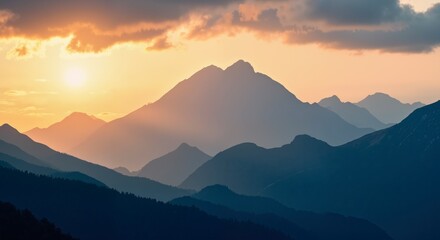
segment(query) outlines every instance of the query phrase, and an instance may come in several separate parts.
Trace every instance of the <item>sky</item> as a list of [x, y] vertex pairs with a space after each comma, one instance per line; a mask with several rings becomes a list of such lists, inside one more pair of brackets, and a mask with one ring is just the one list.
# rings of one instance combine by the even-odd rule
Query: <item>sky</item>
[[108, 121], [122, 116], [156, 100], [178, 83], [204, 67], [214, 65], [225, 68], [240, 59], [250, 62], [254, 68], [281, 83], [302, 101], [315, 102], [332, 95], [337, 95], [344, 101], [356, 102], [375, 92], [384, 92], [405, 102], [420, 101], [430, 103], [440, 99], [440, 4], [435, 0], [301, 0], [163, 0], [86, 0], [16, 0], [0, 2], [0, 123], [9, 123], [23, 132], [35, 127], [46, 127], [73, 112], [86, 112]]

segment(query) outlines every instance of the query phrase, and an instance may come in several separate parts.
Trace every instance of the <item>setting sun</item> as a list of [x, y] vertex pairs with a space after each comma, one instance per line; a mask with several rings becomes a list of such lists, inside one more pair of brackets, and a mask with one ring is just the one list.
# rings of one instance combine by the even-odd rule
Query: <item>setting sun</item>
[[67, 85], [72, 88], [79, 88], [83, 86], [84, 86], [85, 82], [86, 82], [87, 76], [84, 70], [80, 68], [71, 68], [67, 69], [64, 75], [64, 79]]

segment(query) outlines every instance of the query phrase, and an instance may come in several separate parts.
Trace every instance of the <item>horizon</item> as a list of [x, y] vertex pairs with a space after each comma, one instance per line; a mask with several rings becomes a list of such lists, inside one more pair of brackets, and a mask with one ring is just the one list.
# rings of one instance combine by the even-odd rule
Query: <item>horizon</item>
[[440, 240], [440, 0], [80, 0], [0, 0], [0, 239], [165, 240], [294, 240]]

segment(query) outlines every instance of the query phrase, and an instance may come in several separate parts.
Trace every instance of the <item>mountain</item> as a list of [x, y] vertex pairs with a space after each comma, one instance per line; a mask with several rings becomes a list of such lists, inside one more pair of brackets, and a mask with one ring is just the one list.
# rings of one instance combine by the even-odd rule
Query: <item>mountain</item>
[[357, 105], [366, 109], [382, 122], [387, 124], [391, 123], [391, 124], [400, 122], [416, 109], [425, 106], [425, 104], [418, 102], [410, 104], [408, 103], [405, 104], [394, 98], [386, 94], [382, 93], [377, 93], [368, 96], [361, 101], [357, 103]]
[[334, 212], [366, 219], [386, 230], [394, 239], [401, 240], [417, 239], [432, 240], [440, 238], [440, 190], [439, 186], [440, 180], [440, 123], [440, 101], [416, 110], [400, 123], [389, 128], [375, 132], [339, 147], [332, 147], [319, 140], [306, 136], [297, 136], [292, 143], [276, 149], [266, 149], [250, 144], [236, 146], [219, 154], [195, 171], [181, 186], [198, 189], [215, 184], [226, 185], [236, 192], [257, 194], [275, 199], [291, 207], [319, 212]]
[[[139, 196], [157, 199], [162, 201], [166, 201], [192, 193], [189, 191], [165, 185], [145, 178], [125, 176], [112, 170], [74, 157], [69, 155], [60, 153], [42, 144], [35, 142], [27, 136], [18, 132], [18, 131], [9, 125], [6, 124], [0, 127], [0, 140], [15, 146], [3, 148], [8, 150], [7, 155], [23, 160], [35, 165], [49, 167], [56, 170], [66, 172], [77, 172], [82, 173], [93, 178], [109, 187], [119, 191], [132, 193]], [[13, 152], [11, 149], [15, 149]]]
[[173, 239], [211, 239], [215, 240], [228, 239], [280, 239], [290, 239], [280, 233], [255, 224], [222, 220], [208, 215], [194, 208], [181, 207], [163, 203], [153, 200], [136, 197], [131, 194], [121, 193], [114, 190], [76, 181], [57, 179], [25, 173], [15, 170], [0, 168], [0, 200], [9, 202], [22, 209], [28, 209], [39, 218], [46, 218], [55, 223], [65, 232], [84, 240], [93, 239], [160, 239], [164, 240]]
[[305, 230], [289, 221], [286, 219], [273, 214], [256, 214], [240, 211], [233, 210], [224, 206], [201, 200], [191, 197], [183, 197], [172, 200], [170, 203], [179, 206], [193, 207], [198, 209], [211, 215], [219, 218], [224, 219], [243, 222], [249, 222], [261, 225], [274, 230], [278, 231], [287, 235], [297, 240], [318, 240], [318, 238], [314, 236]]
[[[13, 145], [0, 140], [0, 162], [3, 163], [3, 166], [8, 166], [12, 168], [20, 170], [29, 172], [40, 175], [45, 175], [54, 177], [59, 178], [75, 180], [81, 181], [87, 183], [94, 184], [98, 186], [105, 186], [104, 184], [93, 178], [84, 174], [77, 172], [62, 172], [49, 167], [47, 164], [42, 164], [41, 160], [39, 160], [26, 153], [17, 147]], [[15, 158], [7, 154], [9, 154], [16, 156]]]
[[315, 168], [321, 165], [321, 158], [329, 153], [333, 148], [323, 141], [319, 141], [306, 135], [298, 135], [292, 143], [279, 148], [267, 149], [258, 146], [252, 143], [245, 143], [238, 145], [219, 153], [209, 161], [204, 164], [186, 179], [180, 186], [184, 188], [191, 189], [200, 190], [208, 186], [218, 184], [228, 186], [232, 191], [248, 195], [259, 195], [264, 189], [290, 175], [298, 174], [305, 169]]
[[151, 161], [138, 172], [138, 176], [147, 178], [169, 185], [176, 186], [180, 184], [192, 173], [205, 162], [212, 158], [212, 157], [204, 153], [197, 148], [190, 146], [187, 144], [183, 143], [175, 150], [157, 159]]
[[127, 169], [128, 168], [122, 167], [116, 167], [118, 168], [114, 168], [113, 170], [124, 175], [129, 176], [136, 176], [137, 174], [136, 172], [132, 172]]
[[0, 202], [0, 239], [23, 239], [46, 240], [54, 239], [61, 240], [73, 240], [74, 238], [63, 233], [54, 225], [46, 220], [40, 220], [36, 219], [30, 211], [26, 210], [23, 211], [16, 209], [12, 204]]
[[58, 151], [64, 152], [68, 152], [74, 147], [78, 145], [94, 132], [105, 124], [106, 122], [93, 116], [88, 115], [84, 113], [75, 112], [71, 114], [65, 118], [63, 120], [52, 125], [47, 128], [36, 128], [24, 133], [36, 141], [45, 144]]
[[328, 98], [323, 99], [317, 104], [328, 109], [336, 113], [343, 119], [349, 123], [355, 126], [362, 128], [369, 128], [377, 130], [383, 129], [389, 126], [381, 122], [367, 110], [352, 103], [348, 102], [342, 102], [337, 96], [333, 96]]
[[157, 158], [169, 152], [183, 142], [190, 143], [210, 155], [215, 154], [231, 146], [244, 142], [254, 142], [262, 146], [269, 147], [279, 146], [288, 141], [294, 136], [306, 133], [324, 140], [333, 145], [342, 144], [361, 136], [371, 131], [367, 129], [359, 129], [341, 119], [338, 115], [316, 104], [309, 104], [300, 101], [282, 85], [263, 74], [255, 72], [253, 68], [248, 62], [239, 61], [224, 70], [214, 66], [206, 67], [189, 78], [181, 82], [157, 101], [109, 123], [99, 129], [80, 145], [71, 152], [75, 155], [112, 168], [122, 166], [126, 167], [131, 170], [140, 168], [145, 165], [145, 160]]
[[[222, 218], [245, 219], [252, 222], [256, 222], [266, 226], [271, 227], [271, 223], [278, 222], [273, 228], [288, 234], [293, 232], [292, 237], [307, 239], [329, 239], [348, 240], [391, 239], [386, 233], [375, 225], [365, 220], [349, 217], [331, 213], [321, 214], [305, 211], [298, 211], [287, 207], [271, 199], [257, 196], [246, 196], [235, 193], [225, 186], [216, 185], [207, 187], [190, 197], [185, 197], [173, 200], [172, 203], [188, 206], [194, 206], [199, 208], [206, 212]], [[278, 224], [286, 220], [289, 223]], [[284, 230], [283, 226], [287, 226]]]

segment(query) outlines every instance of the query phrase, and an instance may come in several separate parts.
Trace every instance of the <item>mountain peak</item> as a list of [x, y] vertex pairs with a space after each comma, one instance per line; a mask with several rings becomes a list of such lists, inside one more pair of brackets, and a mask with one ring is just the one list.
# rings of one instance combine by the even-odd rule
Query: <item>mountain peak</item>
[[323, 106], [338, 104], [342, 103], [342, 102], [338, 96], [334, 95], [333, 96], [326, 98], [322, 99], [319, 103], [319, 105], [325, 105]]
[[327, 144], [327, 143], [321, 140], [315, 138], [311, 136], [304, 134], [302, 135], [297, 135], [291, 143], [290, 146], [302, 148], [308, 148], [318, 146], [326, 148], [331, 146]]
[[367, 96], [363, 101], [370, 100], [374, 100], [372, 99], [386, 101], [390, 101], [398, 103], [402, 103], [400, 101], [394, 98], [388, 94], [380, 92], [377, 92], [373, 94]]
[[13, 133], [11, 134], [21, 133], [9, 124], [7, 123], [6, 123], [1, 126], [0, 127], [0, 131], [4, 133]]
[[384, 93], [380, 92], [377, 92], [369, 96], [385, 97], [392, 98], [389, 94]]
[[226, 194], [235, 194], [230, 188], [224, 185], [216, 184], [215, 185], [211, 185], [204, 188], [197, 193], [197, 194], [201, 195], [208, 194], [210, 195], [215, 194], [220, 194], [223, 196]]
[[225, 72], [232, 74], [246, 75], [255, 73], [255, 71], [251, 64], [250, 63], [243, 60], [240, 60], [238, 61], [227, 68], [226, 67]]
[[177, 147], [176, 151], [183, 150], [198, 150], [198, 148], [190, 145], [186, 143], [181, 143], [183, 144], [180, 144], [178, 148]]
[[89, 115], [85, 113], [79, 112], [73, 112], [65, 118], [64, 119], [63, 121], [70, 120], [76, 120], [74, 121], [83, 120], [96, 120], [103, 121], [97, 118], [92, 115]]

